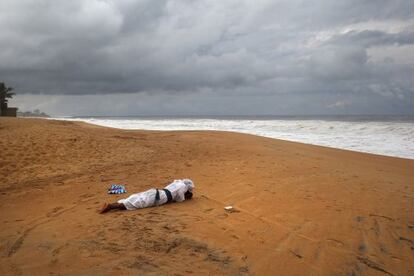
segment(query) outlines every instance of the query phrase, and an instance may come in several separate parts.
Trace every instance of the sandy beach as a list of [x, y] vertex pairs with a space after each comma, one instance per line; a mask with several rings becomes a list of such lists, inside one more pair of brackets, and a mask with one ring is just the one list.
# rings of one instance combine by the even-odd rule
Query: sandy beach
[[[414, 275], [414, 160], [367, 154], [290, 142], [236, 133], [208, 131], [179, 131], [171, 132], [118, 130], [75, 122], [36, 119], [0, 118], [0, 219], [2, 226], [0, 230], [0, 275], [7, 275], [236, 275]], [[104, 202], [112, 202], [127, 195], [108, 195], [107, 190], [111, 184], [124, 184], [129, 194], [155, 187], [161, 188], [173, 179], [192, 178], [196, 186], [195, 198], [190, 201], [134, 211], [112, 212], [102, 215], [96, 213]], [[237, 212], [225, 212], [224, 206], [233, 205]]]

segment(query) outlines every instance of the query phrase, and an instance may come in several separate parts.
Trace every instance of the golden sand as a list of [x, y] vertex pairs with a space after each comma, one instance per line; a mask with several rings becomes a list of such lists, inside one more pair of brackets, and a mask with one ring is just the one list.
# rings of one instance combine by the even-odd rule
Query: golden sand
[[[295, 143], [243, 134], [207, 131], [179, 131], [173, 132], [129, 131], [98, 127], [82, 123], [32, 119], [0, 118], [0, 254], [0, 275], [46, 275], [54, 273], [68, 275], [164, 275], [203, 274], [240, 275], [414, 275], [414, 160], [387, 157]], [[196, 186], [195, 198], [190, 201], [134, 211], [121, 211], [100, 215], [96, 212], [103, 203], [118, 200], [126, 195], [109, 195], [105, 192], [112, 183], [125, 185], [129, 194], [155, 187], [161, 188], [168, 182], [181, 178], [192, 178]], [[236, 212], [225, 212], [224, 207], [230, 205], [235, 208]]]

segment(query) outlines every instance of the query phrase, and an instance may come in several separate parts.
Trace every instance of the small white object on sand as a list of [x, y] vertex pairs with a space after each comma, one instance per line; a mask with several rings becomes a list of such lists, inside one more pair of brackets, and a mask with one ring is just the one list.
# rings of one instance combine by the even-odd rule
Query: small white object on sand
[[224, 210], [230, 212], [234, 211], [234, 210], [233, 206], [227, 206], [223, 208], [226, 209]]

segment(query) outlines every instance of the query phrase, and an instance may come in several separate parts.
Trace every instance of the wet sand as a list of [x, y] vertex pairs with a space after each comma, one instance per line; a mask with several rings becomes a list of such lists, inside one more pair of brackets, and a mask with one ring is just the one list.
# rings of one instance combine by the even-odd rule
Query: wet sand
[[[149, 131], [127, 131], [94, 126], [83, 123], [32, 119], [0, 118], [0, 254], [0, 275], [7, 275], [132, 275], [183, 275], [187, 274], [242, 275], [414, 275], [414, 160], [387, 157], [308, 145], [230, 132], [196, 131], [163, 132]], [[103, 203], [118, 200], [126, 195], [109, 195], [105, 192], [112, 183], [125, 184], [128, 194], [154, 187], [162, 188], [166, 183], [178, 178], [192, 178], [196, 185], [195, 198], [190, 201], [134, 211], [111, 212], [103, 215], [96, 214]], [[226, 205], [234, 205], [236, 212], [229, 213], [223, 210]]]

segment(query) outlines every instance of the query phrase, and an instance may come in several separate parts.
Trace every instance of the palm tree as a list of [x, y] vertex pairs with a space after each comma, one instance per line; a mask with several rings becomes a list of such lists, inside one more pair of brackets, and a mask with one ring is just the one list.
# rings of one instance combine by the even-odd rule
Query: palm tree
[[8, 99], [14, 97], [12, 96], [16, 94], [12, 92], [13, 90], [13, 88], [12, 87], [8, 87], [2, 82], [0, 82], [0, 116], [3, 115], [4, 115], [4, 113], [7, 109], [7, 107]]
[[13, 90], [13, 88], [11, 87], [6, 87], [6, 85], [2, 82], [0, 82], [0, 105], [3, 106], [3, 105], [8, 103], [8, 99], [14, 97], [12, 96], [16, 94], [12, 92]]

